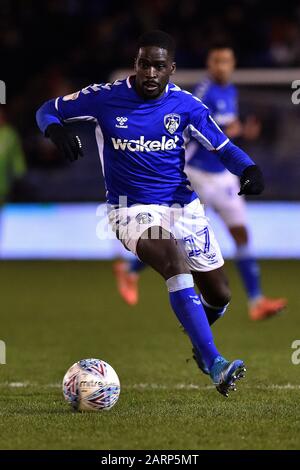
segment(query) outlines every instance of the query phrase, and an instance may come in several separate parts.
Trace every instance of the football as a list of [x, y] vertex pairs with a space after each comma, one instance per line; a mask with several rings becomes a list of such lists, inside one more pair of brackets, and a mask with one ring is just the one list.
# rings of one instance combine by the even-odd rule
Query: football
[[79, 411], [99, 411], [111, 409], [116, 403], [120, 394], [120, 381], [114, 369], [107, 363], [99, 359], [90, 358], [92, 359], [84, 359], [77, 362], [70, 367], [63, 378], [63, 393], [65, 398], [74, 410]]

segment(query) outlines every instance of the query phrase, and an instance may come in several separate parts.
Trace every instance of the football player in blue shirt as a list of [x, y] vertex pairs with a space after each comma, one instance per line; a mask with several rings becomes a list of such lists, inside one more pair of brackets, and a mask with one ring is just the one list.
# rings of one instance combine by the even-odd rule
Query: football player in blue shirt
[[[225, 167], [217, 153], [210, 152], [194, 138], [188, 146], [186, 154], [187, 165], [185, 171], [192, 186], [199, 196], [202, 203], [213, 208], [220, 216], [226, 225], [236, 245], [236, 263], [248, 297], [249, 317], [253, 320], [262, 320], [275, 315], [283, 309], [287, 303], [286, 299], [281, 298], [271, 299], [264, 296], [261, 289], [260, 272], [258, 264], [251, 251], [247, 226], [246, 206], [244, 198], [238, 195], [239, 180], [236, 175], [229, 172]], [[259, 123], [251, 116], [242, 124], [239, 118], [237, 89], [231, 81], [235, 65], [235, 55], [231, 46], [227, 44], [216, 44], [209, 49], [207, 60], [207, 77], [195, 88], [194, 93], [209, 109], [214, 120], [224, 131], [229, 138], [243, 137], [250, 140], [257, 137], [259, 130]], [[127, 262], [119, 261], [114, 264], [114, 269], [120, 294], [129, 305], [135, 305], [138, 300], [138, 283], [139, 273], [145, 265], [137, 259]]]
[[[286, 299], [279, 298], [275, 299], [266, 298], [262, 293], [259, 267], [251, 252], [247, 225], [246, 206], [244, 197], [238, 196], [238, 178], [227, 170], [215, 154], [209, 156], [207, 151], [194, 140], [190, 145], [186, 155], [187, 164], [185, 170], [194, 190], [200, 195], [202, 203], [211, 207], [220, 215], [234, 240], [236, 247], [235, 260], [248, 297], [249, 315], [252, 320], [260, 320], [271, 317], [281, 311], [287, 304]], [[236, 62], [234, 51], [229, 44], [216, 44], [209, 49], [207, 60], [208, 77], [196, 87], [194, 94], [207, 105], [214, 119], [230, 139], [241, 137], [249, 140], [257, 137], [259, 130], [259, 126], [255, 118], [250, 116], [242, 123], [239, 118], [238, 105], [238, 93], [236, 87], [231, 81]]]
[[[174, 61], [175, 47], [173, 38], [162, 31], [153, 31], [144, 34], [138, 42], [134, 74], [125, 80], [118, 80], [111, 84], [93, 85], [73, 94], [48, 101], [37, 111], [37, 121], [41, 131], [55, 143], [63, 155], [74, 161], [83, 153], [80, 138], [72, 133], [64, 124], [72, 121], [89, 120], [95, 122], [96, 136], [106, 187], [109, 212], [109, 223], [125, 247], [160, 274], [165, 280], [172, 309], [190, 338], [197, 363], [203, 372], [209, 374], [218, 391], [225, 396], [235, 388], [235, 382], [245, 374], [244, 362], [239, 359], [230, 362], [221, 355], [214, 343], [210, 325], [223, 315], [230, 300], [230, 293], [223, 267], [224, 262], [217, 242], [196, 193], [192, 190], [184, 172], [186, 144], [192, 136], [208, 150], [217, 156], [229, 170], [240, 177], [240, 194], [260, 194], [264, 187], [262, 173], [247, 154], [232, 143], [216, 124], [205, 105], [197, 98], [170, 82], [170, 77], [174, 74], [176, 66]], [[201, 300], [194, 287], [194, 282], [201, 290]]]

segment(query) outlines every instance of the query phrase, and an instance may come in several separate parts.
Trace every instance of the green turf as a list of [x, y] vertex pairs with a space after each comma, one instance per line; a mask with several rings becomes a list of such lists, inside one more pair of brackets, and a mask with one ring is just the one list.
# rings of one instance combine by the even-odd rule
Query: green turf
[[[0, 449], [300, 449], [300, 387], [278, 388], [288, 384], [300, 386], [300, 367], [291, 363], [292, 341], [300, 338], [300, 294], [298, 290], [299, 262], [262, 262], [265, 291], [271, 295], [283, 295], [289, 298], [289, 309], [283, 316], [261, 323], [251, 323], [247, 317], [246, 300], [233, 265], [228, 262], [227, 269], [230, 277], [233, 294], [232, 304], [226, 316], [214, 328], [216, 342], [222, 353], [230, 358], [243, 357], [248, 367], [247, 379], [239, 384], [237, 393], [226, 399], [211, 388], [208, 378], [200, 374], [193, 361], [185, 362], [191, 355], [187, 337], [182, 334], [168, 304], [168, 298], [163, 281], [151, 269], [144, 273], [141, 282], [141, 299], [138, 307], [130, 308], [123, 304], [116, 292], [110, 263], [86, 262], [6, 262], [0, 263], [1, 303], [0, 339], [5, 340], [7, 347], [7, 365], [0, 365]], [[67, 368], [76, 361], [88, 357], [99, 357], [110, 363], [118, 372], [122, 386], [122, 392], [118, 404], [109, 412], [80, 414], [71, 412], [58, 386]], [[27, 387], [18, 388], [6, 385], [17, 382], [28, 383]], [[186, 388], [192, 384], [200, 388]]]

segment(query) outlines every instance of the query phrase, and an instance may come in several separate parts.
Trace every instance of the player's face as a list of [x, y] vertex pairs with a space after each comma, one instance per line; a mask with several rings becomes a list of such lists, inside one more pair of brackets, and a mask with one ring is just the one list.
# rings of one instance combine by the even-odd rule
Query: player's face
[[211, 51], [208, 56], [207, 65], [209, 73], [212, 77], [216, 81], [224, 84], [230, 81], [233, 72], [235, 67], [235, 58], [233, 50], [229, 48], [225, 48], [223, 49], [216, 49]]
[[171, 75], [175, 73], [176, 66], [166, 49], [152, 46], [149, 46], [140, 48], [135, 62], [136, 82], [136, 87], [138, 94], [142, 96], [145, 99], [154, 99], [159, 97], [164, 92], [165, 88], [169, 81]]

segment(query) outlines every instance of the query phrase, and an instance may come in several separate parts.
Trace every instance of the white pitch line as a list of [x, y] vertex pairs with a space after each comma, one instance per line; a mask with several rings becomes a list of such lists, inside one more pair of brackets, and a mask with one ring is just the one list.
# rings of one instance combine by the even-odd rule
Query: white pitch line
[[[143, 391], [152, 390], [199, 390], [206, 390], [214, 388], [214, 385], [208, 385], [186, 384], [182, 383], [171, 385], [151, 383], [139, 383], [137, 384], [133, 384], [121, 385], [121, 389], [126, 390], [139, 390]], [[61, 388], [62, 384], [57, 383], [41, 384], [29, 382], [0, 382], [0, 388], [22, 388], [33, 387], [42, 389]], [[289, 383], [285, 384], [280, 384], [258, 385], [250, 386], [252, 385], [243, 384], [243, 388], [246, 388], [256, 390], [300, 390], [300, 384], [292, 384]]]
[[[216, 387], [213, 385], [208, 385], [186, 384], [167, 385], [161, 384], [155, 384], [139, 383], [141, 384], [126, 385], [122, 388], [126, 389], [147, 390], [203, 390], [212, 389]], [[289, 384], [282, 384], [258, 385], [250, 386], [252, 385], [243, 384], [243, 388], [263, 390], [288, 390], [286, 389], [296, 390], [300, 389], [300, 384], [293, 384], [287, 383]]]

